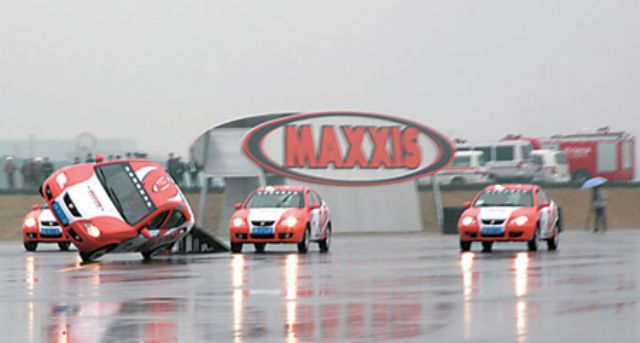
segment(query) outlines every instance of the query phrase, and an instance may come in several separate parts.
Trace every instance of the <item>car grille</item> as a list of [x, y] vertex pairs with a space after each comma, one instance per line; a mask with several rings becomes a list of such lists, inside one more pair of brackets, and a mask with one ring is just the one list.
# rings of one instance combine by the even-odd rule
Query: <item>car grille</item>
[[275, 221], [251, 221], [251, 223], [253, 226], [257, 226], [261, 227], [270, 226], [274, 225]]
[[502, 233], [492, 234], [481, 233], [481, 237], [502, 237], [506, 234], [503, 232]]
[[71, 199], [68, 193], [64, 195], [63, 199], [65, 204], [73, 216], [77, 217], [81, 217], [81, 215], [76, 206]]
[[53, 227], [57, 227], [61, 225], [56, 221], [40, 221], [41, 226]]
[[273, 234], [251, 234], [251, 238], [260, 239], [272, 239], [276, 236]]
[[506, 221], [503, 219], [482, 219], [482, 224], [487, 225], [501, 225]]

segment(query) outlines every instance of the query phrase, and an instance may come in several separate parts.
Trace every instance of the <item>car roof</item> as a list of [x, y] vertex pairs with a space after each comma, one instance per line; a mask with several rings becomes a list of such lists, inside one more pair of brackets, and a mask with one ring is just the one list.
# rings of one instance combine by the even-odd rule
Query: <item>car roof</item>
[[484, 189], [484, 191], [488, 191], [507, 190], [532, 191], [536, 190], [540, 187], [539, 186], [531, 184], [498, 184], [494, 185], [488, 186]]
[[265, 186], [257, 188], [256, 191], [259, 192], [279, 191], [280, 192], [304, 192], [308, 187], [297, 185], [268, 185], [270, 186]]

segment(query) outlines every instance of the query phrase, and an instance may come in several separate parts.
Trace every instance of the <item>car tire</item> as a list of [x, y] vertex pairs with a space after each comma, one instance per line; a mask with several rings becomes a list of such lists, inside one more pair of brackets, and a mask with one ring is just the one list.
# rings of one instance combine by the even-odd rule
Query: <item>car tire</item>
[[58, 246], [61, 251], [68, 251], [70, 247], [71, 243], [69, 242], [58, 242]]
[[465, 185], [465, 182], [463, 178], [459, 177], [455, 177], [451, 182], [450, 184], [454, 187], [461, 187]]
[[492, 247], [494, 242], [490, 241], [483, 241], [482, 244], [483, 249], [482, 250], [483, 252], [487, 252], [487, 253], [492, 251]]
[[536, 229], [531, 239], [527, 242], [528, 250], [531, 251], [537, 251], [538, 246], [537, 243], [537, 235], [538, 229]]
[[328, 223], [327, 230], [326, 234], [324, 239], [318, 242], [319, 248], [321, 253], [327, 253], [330, 249], [332, 237], [332, 232], [331, 223]]
[[297, 245], [298, 252], [302, 254], [306, 254], [308, 252], [310, 243], [310, 233], [309, 226], [307, 226], [301, 239], [301, 240]]
[[242, 251], [242, 249], [243, 243], [230, 242], [230, 249], [232, 253], [241, 253]]
[[260, 253], [260, 254], [265, 252], [266, 243], [254, 243], [254, 248], [256, 253]]
[[546, 240], [547, 244], [547, 247], [549, 251], [554, 251], [558, 249], [560, 238], [560, 231], [558, 227], [556, 226], [554, 230], [555, 230], [553, 237]]
[[24, 248], [28, 251], [36, 251], [38, 244], [38, 242], [23, 242], [24, 244]]
[[91, 263], [102, 256], [107, 253], [115, 247], [116, 246], [106, 246], [93, 251], [80, 251], [79, 254], [84, 264], [85, 263]]
[[141, 252], [141, 256], [142, 255], [144, 260], [146, 261], [150, 261], [161, 252], [163, 251], [170, 250], [173, 246], [174, 243], [170, 243], [161, 246], [151, 251], [145, 252]]
[[466, 241], [460, 240], [460, 248], [462, 252], [467, 252], [471, 250], [472, 242], [473, 241]]

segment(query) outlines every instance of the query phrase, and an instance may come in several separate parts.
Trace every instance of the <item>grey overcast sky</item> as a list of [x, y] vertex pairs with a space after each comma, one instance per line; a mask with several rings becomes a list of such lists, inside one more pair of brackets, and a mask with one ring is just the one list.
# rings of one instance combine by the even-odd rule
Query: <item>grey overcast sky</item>
[[413, 118], [453, 136], [474, 139], [493, 139], [512, 132], [541, 136], [603, 126], [640, 133], [640, 0], [471, 0], [416, 1], [402, 0], [283, 1], [147, 0], [58, 1], [0, 0], [0, 138], [25, 138], [29, 134], [45, 138], [71, 138], [86, 130], [102, 137], [135, 137], [140, 149], [160, 153], [175, 151], [185, 155], [190, 142], [203, 130], [225, 120], [246, 114], [345, 109], [387, 113]]

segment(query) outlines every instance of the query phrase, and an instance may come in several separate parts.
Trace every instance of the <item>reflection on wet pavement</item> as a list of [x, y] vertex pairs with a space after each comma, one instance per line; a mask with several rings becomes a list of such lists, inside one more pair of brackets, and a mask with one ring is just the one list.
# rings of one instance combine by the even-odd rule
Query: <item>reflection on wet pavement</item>
[[36, 342], [213, 342], [312, 342], [379, 341], [422, 342], [426, 341], [551, 342], [640, 341], [637, 287], [640, 234], [629, 232], [613, 232], [597, 236], [570, 232], [565, 234], [559, 251], [530, 253], [523, 244], [496, 245], [493, 253], [468, 252], [458, 253], [456, 236], [401, 235], [389, 236], [336, 237], [333, 251], [326, 256], [313, 251], [307, 255], [299, 255], [290, 247], [274, 246], [268, 254], [235, 254], [176, 256], [145, 263], [135, 255], [110, 255], [99, 263], [83, 265], [74, 253], [24, 253], [17, 244], [1, 243], [0, 250], [5, 266], [0, 271], [3, 286], [0, 290], [3, 306], [0, 319], [5, 341]]

